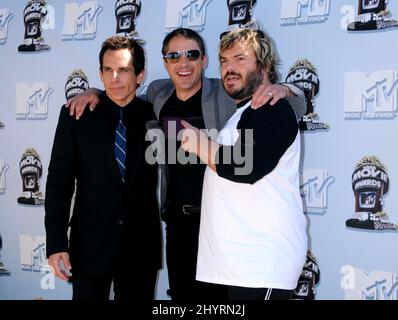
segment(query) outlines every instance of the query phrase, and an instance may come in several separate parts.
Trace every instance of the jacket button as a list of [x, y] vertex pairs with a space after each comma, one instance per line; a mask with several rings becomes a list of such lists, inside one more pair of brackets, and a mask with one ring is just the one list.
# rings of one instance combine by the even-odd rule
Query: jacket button
[[125, 224], [124, 223], [124, 221], [122, 220], [118, 220], [118, 224], [121, 225]]

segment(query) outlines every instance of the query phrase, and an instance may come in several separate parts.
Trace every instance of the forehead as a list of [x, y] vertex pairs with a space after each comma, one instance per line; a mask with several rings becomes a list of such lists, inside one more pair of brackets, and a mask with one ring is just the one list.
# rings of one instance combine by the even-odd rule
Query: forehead
[[119, 65], [132, 65], [132, 59], [133, 57], [131, 52], [129, 49], [125, 48], [126, 49], [120, 49], [114, 50], [108, 49], [105, 53], [104, 52], [103, 63], [108, 65], [112, 64]]
[[251, 56], [255, 57], [255, 53], [253, 48], [250, 46], [248, 46], [236, 41], [230, 47], [225, 49], [220, 52], [220, 56], [223, 57], [231, 56], [244, 55]]
[[173, 38], [169, 42], [168, 46], [167, 51], [170, 52], [182, 50], [191, 50], [195, 49], [199, 50], [200, 49], [198, 44], [195, 40], [186, 38], [182, 36], [177, 36]]

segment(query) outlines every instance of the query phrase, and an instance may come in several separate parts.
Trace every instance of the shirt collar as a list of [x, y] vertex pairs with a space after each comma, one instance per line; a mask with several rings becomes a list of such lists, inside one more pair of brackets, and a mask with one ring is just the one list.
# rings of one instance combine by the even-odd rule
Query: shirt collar
[[101, 96], [101, 97], [106, 104], [107, 108], [109, 108], [113, 116], [118, 120], [120, 119], [120, 111], [122, 112], [123, 118], [124, 119], [125, 119], [132, 109], [135, 101], [138, 97], [134, 97], [132, 101], [129, 102], [126, 106], [122, 107], [121, 107], [110, 99], [106, 92], [104, 91]]
[[252, 96], [249, 97], [241, 101], [237, 104], [237, 108], [240, 108], [246, 105], [252, 98]]

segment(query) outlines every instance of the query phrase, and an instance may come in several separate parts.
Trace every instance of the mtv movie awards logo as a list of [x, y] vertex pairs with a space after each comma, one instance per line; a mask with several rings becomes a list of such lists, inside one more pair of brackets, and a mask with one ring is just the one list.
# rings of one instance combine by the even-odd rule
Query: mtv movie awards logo
[[33, 83], [28, 83], [20, 82], [16, 84], [16, 113], [17, 119], [46, 119], [47, 117], [49, 105], [49, 98], [54, 90], [48, 83], [41, 82]]
[[136, 29], [136, 17], [140, 14], [141, 8], [141, 0], [117, 0], [115, 4], [116, 29], [116, 34], [122, 36], [131, 37], [138, 36]]
[[395, 273], [388, 271], [375, 271], [367, 272], [360, 268], [356, 268], [350, 265], [346, 265], [341, 268], [342, 279], [341, 277], [340, 286], [345, 291], [345, 300], [398, 300], [398, 278]]
[[187, 27], [193, 29], [197, 31], [203, 31], [206, 21], [207, 8], [212, 0], [167, 0], [166, 17], [166, 22], [165, 29], [170, 30], [180, 27]]
[[12, 19], [13, 15], [9, 9], [5, 8], [0, 8], [0, 44], [5, 44], [7, 40], [8, 36], [8, 29], [9, 21]]
[[88, 78], [82, 69], [77, 69], [72, 71], [70, 75], [68, 77], [65, 84], [65, 94], [66, 100], [68, 100], [73, 97], [85, 91], [89, 88], [89, 82]]
[[255, 23], [252, 18], [253, 11], [252, 7], [256, 4], [256, 0], [230, 0], [227, 1], [229, 13], [229, 18], [228, 25], [231, 30], [235, 28], [242, 27]]
[[313, 213], [322, 214], [326, 213], [327, 208], [328, 192], [329, 187], [335, 182], [335, 178], [328, 175], [327, 171], [320, 169], [307, 169], [303, 172], [302, 176], [300, 188], [301, 197], [303, 198], [304, 212], [309, 213]]
[[330, 9], [330, 0], [281, 0], [281, 25], [287, 25], [304, 24], [324, 22], [326, 21], [329, 15]]
[[398, 72], [393, 70], [378, 70], [370, 73], [362, 72], [346, 72], [344, 82], [344, 110], [346, 119], [392, 119], [396, 117], [398, 101], [397, 99], [398, 87]]
[[352, 188], [354, 192], [355, 200], [355, 212], [346, 222], [346, 227], [370, 230], [376, 230], [380, 231], [385, 230], [398, 230], [398, 225], [388, 221], [388, 215], [383, 211], [384, 197], [389, 191], [389, 178], [385, 167], [377, 157], [373, 156], [364, 156], [357, 164], [352, 175]]
[[97, 31], [98, 17], [103, 10], [103, 6], [99, 5], [99, 1], [87, 1], [80, 4], [76, 3], [69, 3], [65, 4], [65, 8], [64, 23], [63, 27], [62, 36], [63, 40], [87, 40], [94, 39], [96, 35]]
[[388, 0], [358, 0], [358, 16], [355, 20], [348, 24], [347, 30], [352, 31], [382, 30], [389, 28], [398, 27], [398, 20], [394, 18], [390, 12], [387, 8], [387, 4]]
[[326, 124], [321, 122], [318, 115], [314, 110], [315, 106], [315, 98], [318, 94], [319, 91], [320, 83], [317, 71], [315, 67], [309, 60], [305, 59], [301, 59], [296, 61], [290, 69], [286, 78], [286, 82], [294, 83], [301, 87], [304, 91], [307, 107], [305, 115], [300, 119], [299, 123], [301, 131], [308, 131], [322, 129], [327, 129], [330, 127]]
[[22, 181], [22, 193], [17, 199], [18, 204], [31, 205], [40, 205], [44, 204], [44, 195], [39, 191], [40, 185], [40, 179], [42, 175], [42, 163], [40, 157], [34, 148], [29, 148], [25, 150], [22, 156], [19, 164]]
[[295, 288], [293, 296], [293, 300], [314, 300], [316, 292], [316, 286], [318, 285], [320, 278], [320, 270], [316, 258], [310, 250], [308, 250], [307, 253], [306, 261], [298, 281], [297, 287]]
[[28, 271], [41, 272], [42, 268], [46, 268], [47, 264], [45, 238], [44, 236], [38, 236], [34, 237], [29, 235], [19, 235], [20, 252], [20, 256], [21, 266], [22, 270]]
[[29, 0], [24, 9], [23, 14], [23, 20], [25, 29], [24, 38], [22, 44], [18, 46], [18, 52], [38, 52], [48, 50], [50, 49], [50, 46], [45, 43], [44, 38], [42, 32], [43, 27], [48, 11], [46, 5], [46, 0]]

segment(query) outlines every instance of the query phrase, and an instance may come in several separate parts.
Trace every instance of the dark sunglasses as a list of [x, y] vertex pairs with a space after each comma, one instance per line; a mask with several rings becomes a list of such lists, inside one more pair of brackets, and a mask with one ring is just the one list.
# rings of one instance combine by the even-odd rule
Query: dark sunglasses
[[201, 55], [200, 51], [196, 49], [194, 50], [186, 50], [168, 53], [162, 57], [168, 62], [174, 63], [178, 63], [182, 55], [185, 55], [189, 61], [196, 61]]
[[[263, 31], [259, 30], [255, 30], [257, 34], [257, 37], [260, 39], [265, 39], [265, 35]], [[224, 33], [223, 31], [220, 35], [220, 40], [225, 36], [231, 32], [232, 31], [225, 31]]]

